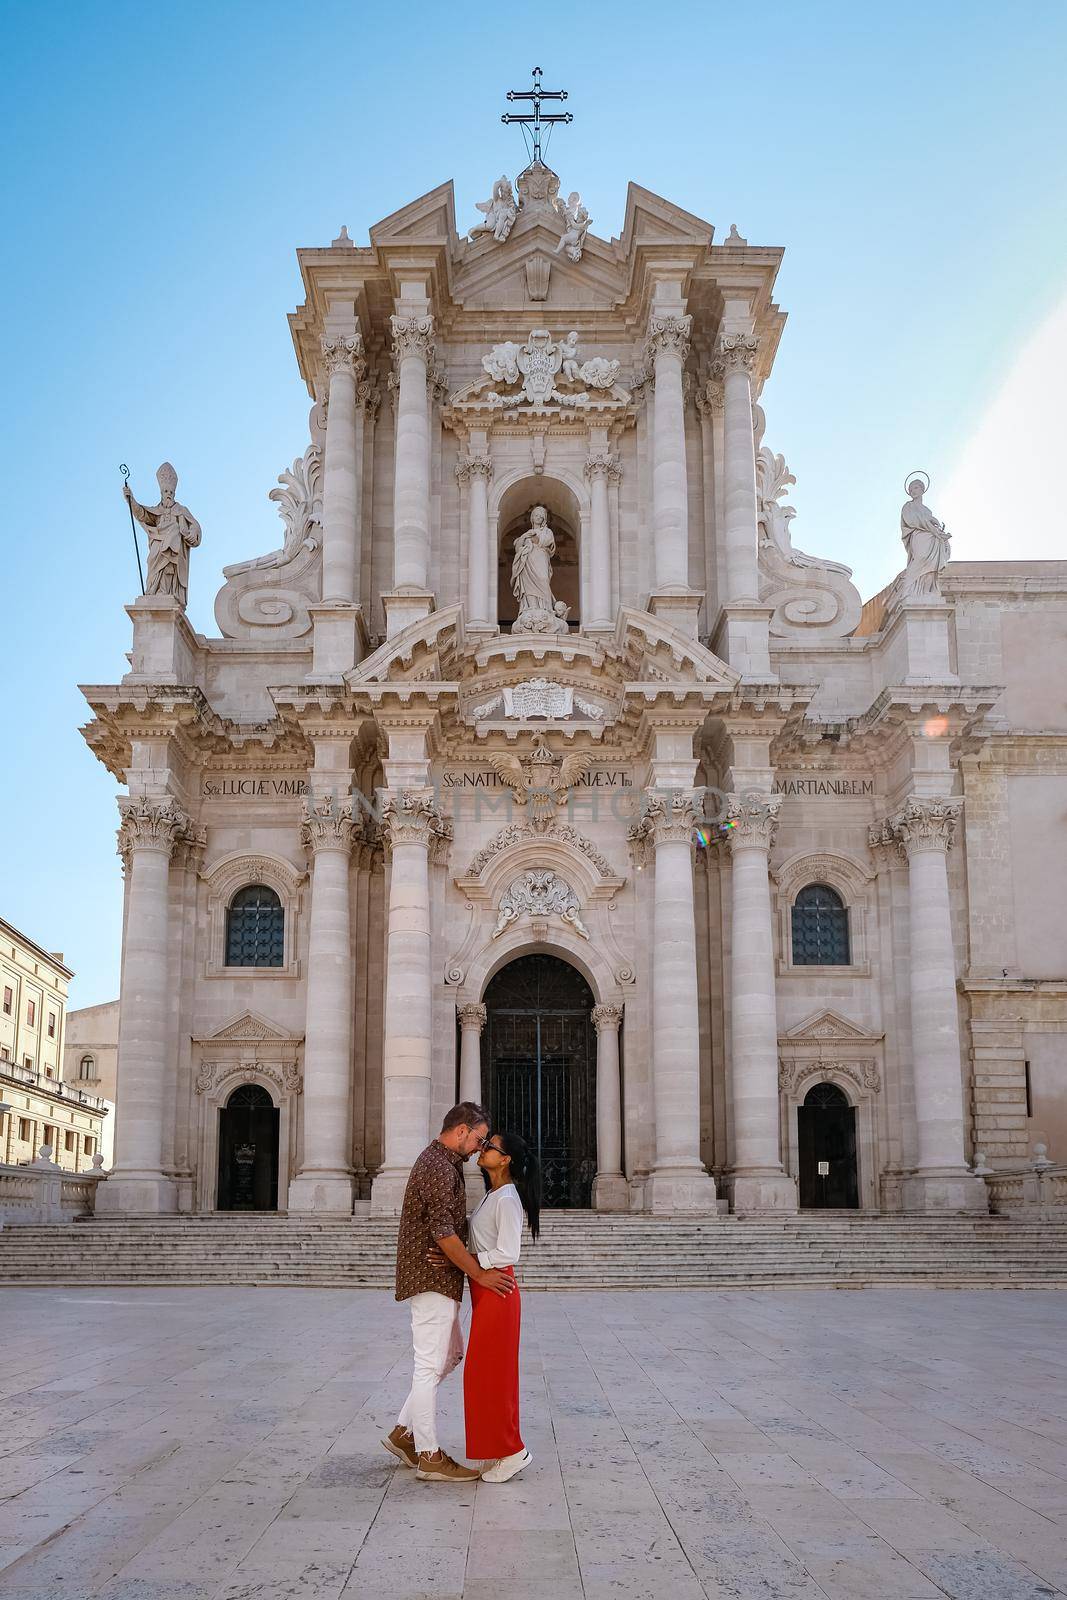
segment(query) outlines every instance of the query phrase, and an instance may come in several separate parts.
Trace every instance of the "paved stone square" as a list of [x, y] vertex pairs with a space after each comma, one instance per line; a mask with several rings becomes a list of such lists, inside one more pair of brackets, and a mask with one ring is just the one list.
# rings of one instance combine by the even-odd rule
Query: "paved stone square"
[[[99, 1290], [6, 1291], [0, 1303], [0, 1597], [28, 1600], [307, 1600], [583, 1597], [589, 1600], [936, 1600], [1021, 1600], [1067, 1593], [1067, 1295], [1053, 1292], [798, 1291], [527, 1295], [524, 1301], [523, 1419], [535, 1466], [508, 1486], [421, 1485], [379, 1448], [408, 1385], [407, 1313], [382, 1292], [290, 1290]], [[461, 1392], [455, 1376], [442, 1389], [443, 1443], [461, 1453]]]

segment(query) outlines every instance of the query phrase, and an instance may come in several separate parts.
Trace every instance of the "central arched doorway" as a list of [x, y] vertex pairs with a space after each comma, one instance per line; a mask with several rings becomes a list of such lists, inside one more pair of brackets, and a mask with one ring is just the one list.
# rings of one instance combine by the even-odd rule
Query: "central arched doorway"
[[483, 1037], [483, 1085], [494, 1126], [521, 1134], [538, 1154], [542, 1172], [544, 1205], [557, 1208], [589, 1207], [596, 1168], [595, 1035], [591, 1018], [594, 996], [583, 976], [568, 962], [546, 954], [531, 954], [512, 961], [490, 981], [483, 996], [488, 1016]]
[[278, 1197], [279, 1114], [268, 1092], [259, 1085], [246, 1083], [235, 1089], [220, 1112], [217, 1209], [229, 1211], [277, 1211]]
[[842, 1089], [832, 1082], [818, 1082], [807, 1092], [803, 1104], [797, 1107], [799, 1202], [801, 1208], [859, 1208], [857, 1159], [856, 1112]]

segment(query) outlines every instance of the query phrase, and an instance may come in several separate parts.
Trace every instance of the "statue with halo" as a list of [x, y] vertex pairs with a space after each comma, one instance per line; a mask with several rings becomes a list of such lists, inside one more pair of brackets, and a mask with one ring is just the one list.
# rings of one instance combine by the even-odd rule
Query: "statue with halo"
[[551, 588], [552, 558], [556, 549], [545, 506], [534, 506], [530, 514], [530, 526], [516, 539], [512, 573], [512, 590], [518, 602], [518, 615], [513, 625], [513, 632], [564, 634], [569, 632], [566, 618], [569, 606], [554, 599]]
[[909, 475], [906, 485], [909, 498], [901, 510], [901, 535], [907, 556], [907, 565], [899, 580], [898, 598], [925, 601], [940, 600], [940, 577], [950, 555], [950, 537], [943, 524], [924, 503], [923, 496], [929, 486], [929, 477], [924, 473]]

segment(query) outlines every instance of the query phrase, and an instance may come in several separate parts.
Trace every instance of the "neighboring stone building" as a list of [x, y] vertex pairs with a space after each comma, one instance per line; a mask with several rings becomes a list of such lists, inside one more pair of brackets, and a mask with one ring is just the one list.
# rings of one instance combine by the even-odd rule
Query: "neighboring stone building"
[[[760, 397], [786, 320], [772, 296], [783, 251], [730, 234], [631, 184], [620, 238], [598, 239], [577, 196], [562, 207], [557, 176], [538, 163], [495, 186], [482, 232], [460, 236], [447, 183], [352, 239], [298, 252], [306, 298], [290, 319], [298, 368], [312, 401], [309, 442], [272, 492], [286, 527], [281, 550], [227, 569], [215, 609], [221, 637], [196, 635], [183, 614], [189, 555], [202, 533], [163, 467], [158, 506], [133, 505], [151, 540], [149, 593], [132, 604], [132, 669], [115, 685], [87, 687], [89, 745], [130, 794], [119, 803], [126, 889], [116, 1166], [97, 1202], [100, 1211], [251, 1209], [395, 1211], [410, 1163], [458, 1095], [485, 1097], [498, 1120], [533, 1137], [544, 1161], [549, 1204], [666, 1211], [788, 1212], [800, 1205], [939, 1211], [985, 1206], [971, 1161], [1016, 1165], [1038, 1137], [1067, 1153], [1067, 849], [1067, 562], [946, 563], [948, 540], [914, 481], [901, 519], [907, 568], [865, 608], [846, 569], [793, 548], [786, 462], [764, 445]], [[1006, 552], [1025, 554], [1026, 529], [1005, 526]]]
[[60, 954], [48, 952], [0, 918], [0, 1101], [11, 1109], [0, 1118], [0, 1164], [17, 1165], [34, 1160], [43, 1146], [49, 1147], [53, 1160], [67, 1172], [91, 1170], [93, 1157], [102, 1151], [109, 1108], [100, 1097], [76, 1084], [63, 1082], [68, 984], [73, 975]]
[[69, 1011], [66, 1020], [66, 1038], [63, 1062], [63, 1076], [67, 1083], [102, 1098], [109, 1108], [110, 1114], [105, 1121], [101, 1149], [106, 1169], [112, 1164], [117, 1090], [117, 1071], [119, 1004], [117, 1000]]

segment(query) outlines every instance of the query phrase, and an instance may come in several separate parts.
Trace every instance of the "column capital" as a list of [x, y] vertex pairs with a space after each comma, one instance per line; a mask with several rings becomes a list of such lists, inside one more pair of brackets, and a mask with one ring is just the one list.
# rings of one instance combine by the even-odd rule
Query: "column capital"
[[462, 1031], [475, 1031], [480, 1035], [487, 1021], [487, 1006], [482, 1003], [469, 1003], [457, 1007], [457, 1014]]
[[322, 338], [321, 347], [327, 374], [331, 378], [337, 372], [342, 371], [362, 376], [366, 369], [362, 336], [358, 332], [353, 335], [327, 335]]
[[712, 375], [698, 385], [695, 395], [695, 402], [698, 413], [702, 419], [711, 419], [724, 413], [724, 394], [721, 376]]
[[649, 787], [643, 791], [641, 820], [629, 828], [628, 837], [636, 858], [664, 843], [682, 842], [691, 844], [700, 811], [697, 796], [690, 790]]
[[614, 1004], [600, 1004], [593, 1007], [591, 1011], [591, 1019], [598, 1034], [608, 1031], [617, 1032], [621, 1024], [623, 1016], [623, 1006]]
[[194, 831], [190, 819], [171, 797], [151, 798], [142, 796], [137, 798], [124, 798], [119, 801], [120, 825], [118, 831], [118, 853], [126, 860], [133, 851], [152, 851], [165, 855], [169, 860], [180, 837]]
[[434, 331], [433, 317], [429, 315], [408, 316], [393, 314], [390, 318], [390, 323], [394, 361], [398, 362], [408, 355], [415, 355], [427, 362], [431, 353]]
[[720, 336], [714, 349], [713, 377], [720, 376], [724, 377], [737, 372], [742, 372], [751, 377], [755, 370], [759, 348], [759, 340], [755, 335], [739, 333]]
[[947, 852], [951, 847], [963, 807], [962, 799], [910, 797], [905, 803], [901, 811], [887, 821], [902, 854], [908, 857], [923, 851]]
[[355, 825], [353, 821], [351, 800], [337, 802], [328, 794], [316, 799], [304, 798], [301, 831], [301, 843], [304, 849], [313, 855], [323, 851], [339, 852], [347, 855], [352, 847]]
[[451, 840], [452, 822], [441, 812], [432, 789], [420, 790], [404, 789], [383, 794], [382, 824], [383, 832], [390, 846], [394, 848], [399, 844], [418, 844], [428, 849], [432, 843]]
[[776, 834], [782, 797], [777, 795], [739, 795], [729, 794], [726, 798], [726, 837], [732, 854], [744, 849], [769, 850]]
[[584, 466], [585, 476], [591, 481], [597, 478], [603, 478], [609, 483], [617, 483], [621, 477], [620, 457], [612, 451], [593, 451], [587, 459]]
[[493, 462], [491, 456], [481, 453], [471, 453], [460, 457], [455, 469], [457, 479], [462, 483], [466, 483], [472, 478], [483, 478], [488, 484], [493, 474]]
[[684, 365], [689, 353], [692, 316], [688, 314], [664, 314], [653, 312], [649, 319], [646, 347], [647, 359], [654, 363], [659, 354], [670, 353], [677, 355]]

